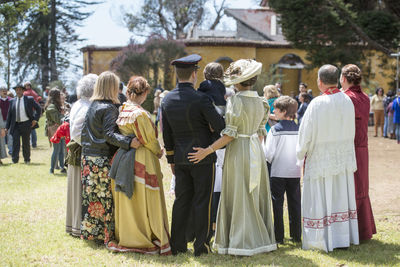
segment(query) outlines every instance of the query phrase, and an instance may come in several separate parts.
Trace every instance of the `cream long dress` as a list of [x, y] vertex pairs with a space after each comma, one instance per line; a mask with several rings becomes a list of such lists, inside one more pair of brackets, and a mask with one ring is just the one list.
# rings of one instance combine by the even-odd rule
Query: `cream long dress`
[[302, 249], [315, 249], [331, 251], [335, 248], [348, 246], [359, 243], [354, 178], [354, 173], [357, 169], [354, 144], [355, 128], [355, 113], [353, 104], [350, 98], [341, 92], [330, 95], [324, 95], [314, 98], [307, 109], [300, 125], [298, 142], [296, 150], [298, 160], [303, 160], [306, 156], [303, 183], [302, 206], [303, 234]]
[[218, 210], [215, 242], [215, 246], [220, 254], [227, 254], [249, 256], [260, 253], [276, 250], [277, 246], [275, 242], [269, 180], [265, 158], [258, 136], [267, 136], [265, 125], [268, 119], [269, 109], [268, 103], [261, 98], [255, 91], [243, 91], [228, 99], [226, 114], [226, 127], [221, 133], [236, 138], [226, 146], [220, 206]]
[[123, 192], [115, 191], [115, 182], [112, 178], [112, 192], [114, 200], [115, 210], [115, 235], [117, 240], [108, 243], [108, 249], [121, 252], [136, 252], [146, 254], [156, 254], [167, 255], [171, 254], [169, 229], [162, 179], [162, 175], [159, 160], [157, 156], [160, 152], [161, 148], [157, 138], [157, 132], [155, 127], [150, 118], [150, 114], [140, 106], [129, 102], [125, 102], [121, 109], [117, 124], [121, 133], [125, 135], [130, 135], [134, 133], [141, 143], [143, 145], [137, 149], [135, 155], [134, 170], [135, 174], [134, 187], [134, 191], [131, 200]]

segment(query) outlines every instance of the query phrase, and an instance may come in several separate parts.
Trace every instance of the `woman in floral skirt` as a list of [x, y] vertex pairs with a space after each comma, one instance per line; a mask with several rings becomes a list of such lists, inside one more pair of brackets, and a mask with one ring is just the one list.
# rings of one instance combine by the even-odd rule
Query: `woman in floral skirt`
[[111, 190], [111, 181], [108, 175], [111, 159], [118, 147], [129, 149], [129, 147], [137, 148], [140, 144], [136, 138], [125, 136], [119, 133], [116, 121], [118, 117], [118, 111], [117, 104], [119, 104], [118, 96], [119, 78], [112, 72], [106, 71], [101, 74], [96, 82], [91, 104], [86, 115], [85, 121], [81, 136], [82, 148], [82, 212], [81, 239], [93, 240], [106, 244], [114, 238], [114, 223], [113, 200]]

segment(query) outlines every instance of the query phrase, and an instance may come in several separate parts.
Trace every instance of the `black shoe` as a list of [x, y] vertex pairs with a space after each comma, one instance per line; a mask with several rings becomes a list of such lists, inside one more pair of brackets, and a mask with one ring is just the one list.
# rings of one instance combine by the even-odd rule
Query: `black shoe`
[[65, 168], [61, 169], [60, 173], [61, 172], [62, 173], [66, 173], [67, 171]]
[[54, 170], [50, 169], [49, 173], [52, 174], [54, 174]]
[[25, 164], [30, 164], [30, 161], [24, 161]]

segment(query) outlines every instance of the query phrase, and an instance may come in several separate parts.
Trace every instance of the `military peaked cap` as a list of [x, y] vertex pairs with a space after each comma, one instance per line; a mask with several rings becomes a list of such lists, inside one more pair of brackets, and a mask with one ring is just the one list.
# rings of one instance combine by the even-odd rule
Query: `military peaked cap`
[[197, 67], [197, 63], [203, 58], [199, 55], [195, 54], [190, 54], [192, 55], [188, 55], [188, 56], [173, 60], [171, 63], [171, 65], [173, 65], [178, 68], [186, 68], [193, 67], [193, 66]]

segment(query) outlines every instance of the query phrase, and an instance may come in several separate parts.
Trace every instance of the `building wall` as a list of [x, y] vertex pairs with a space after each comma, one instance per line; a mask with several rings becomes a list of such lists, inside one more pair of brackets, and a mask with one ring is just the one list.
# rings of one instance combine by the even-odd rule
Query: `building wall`
[[[186, 48], [187, 54], [196, 53], [201, 55], [203, 59], [199, 63], [200, 68], [196, 86], [198, 87], [200, 82], [204, 80], [203, 71], [206, 64], [217, 60], [222, 57], [227, 57], [232, 59], [233, 61], [244, 58], [256, 59], [258, 61], [263, 63], [263, 71], [267, 72], [271, 65], [277, 63], [286, 54], [293, 53], [301, 57], [306, 64], [308, 63], [305, 59], [306, 54], [305, 51], [288, 48], [260, 48], [245, 46], [191, 46]], [[374, 51], [369, 51], [367, 59], [364, 63], [363, 72], [369, 65], [370, 71], [373, 75], [368, 88], [364, 85], [363, 89], [367, 92], [373, 92], [376, 87], [383, 87], [386, 93], [389, 88], [388, 83], [394, 80], [396, 61], [394, 58], [389, 58], [386, 64], [382, 64], [382, 57], [386, 57], [382, 53]], [[109, 70], [111, 61], [117, 56], [120, 50], [105, 50], [97, 49], [95, 50], [87, 50], [83, 53], [84, 69], [84, 74], [93, 73], [99, 74], [104, 71]], [[283, 78], [282, 85], [283, 93], [289, 95], [297, 95], [298, 91], [299, 77], [298, 70], [282, 69]], [[308, 88], [313, 90], [313, 96], [319, 95], [319, 91], [317, 85], [317, 69], [308, 70], [304, 69], [301, 72], [301, 81], [308, 84]], [[224, 67], [228, 66], [228, 62], [223, 62]]]
[[117, 55], [121, 52], [118, 50], [88, 50], [83, 53], [84, 63], [84, 75], [88, 74], [89, 73], [99, 74], [105, 71], [110, 70], [110, 64], [113, 59], [117, 57]]

